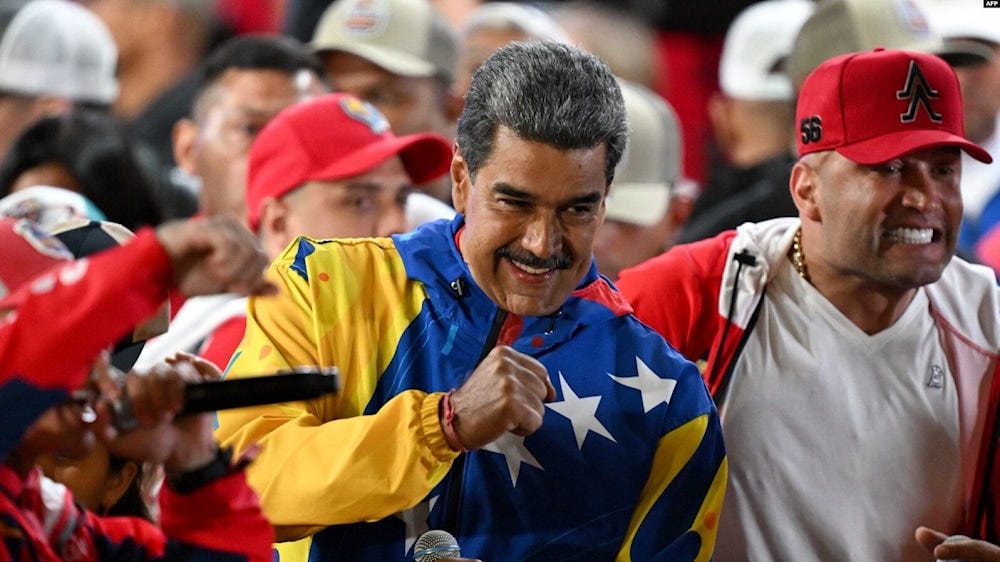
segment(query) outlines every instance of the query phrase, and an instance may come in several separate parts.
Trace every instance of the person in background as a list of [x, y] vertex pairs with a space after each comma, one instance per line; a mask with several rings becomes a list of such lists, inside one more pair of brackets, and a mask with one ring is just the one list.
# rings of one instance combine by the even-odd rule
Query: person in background
[[[966, 132], [969, 138], [994, 154], [1000, 154], [1000, 11], [987, 9], [977, 5], [939, 0], [929, 0], [928, 11], [931, 17], [931, 24], [947, 44], [971, 44], [987, 49], [989, 56], [986, 62], [955, 68], [962, 90]], [[988, 265], [1000, 273], [1000, 261], [996, 261], [997, 248], [988, 251], [987, 246], [997, 243], [999, 231], [993, 235], [994, 240], [986, 244], [981, 244], [1000, 222], [1000, 164], [987, 165], [963, 156], [963, 176], [962, 185], [964, 213], [959, 239], [959, 253]]]
[[678, 244], [711, 237], [745, 222], [764, 220], [781, 216], [796, 216], [797, 210], [788, 191], [788, 178], [794, 161], [795, 123], [795, 91], [783, 68], [799, 29], [815, 8], [811, 0], [765, 0], [751, 5], [737, 15], [726, 34], [719, 66], [720, 90], [709, 99], [709, 116], [716, 143], [725, 161], [709, 171], [708, 180], [695, 201], [693, 208], [677, 239]]
[[[215, 557], [224, 554], [240, 560], [269, 560], [271, 530], [238, 466], [234, 468], [212, 439], [210, 414], [171, 422], [183, 406], [180, 382], [185, 376], [181, 367], [159, 376], [128, 376], [123, 387], [104, 376], [84, 394], [76, 392], [86, 385], [91, 364], [122, 330], [155, 313], [172, 283], [189, 295], [224, 290], [265, 294], [274, 288], [259, 277], [265, 263], [248, 234], [235, 224], [217, 220], [166, 224], [154, 231], [145, 228], [131, 243], [95, 257], [73, 262], [67, 248], [26, 219], [0, 220], [0, 343], [0, 399], [6, 405], [0, 412], [0, 501], [5, 531], [0, 557], [21, 560], [160, 560], [182, 551]], [[166, 463], [170, 482], [161, 500], [164, 514], [162, 530], [140, 521], [117, 518], [103, 519], [76, 506], [66, 489], [44, 478], [34, 464], [41, 453], [57, 453], [67, 456], [85, 455], [96, 436], [115, 454]], [[125, 433], [112, 427], [110, 401], [119, 401], [127, 395], [139, 430]], [[106, 359], [98, 361], [98, 372], [109, 372]], [[213, 525], [220, 525], [224, 532], [204, 534]]]
[[392, 238], [293, 241], [267, 272], [282, 288], [278, 298], [251, 299], [247, 308], [247, 331], [225, 377], [240, 378], [302, 364], [337, 365], [342, 375], [343, 391], [330, 399], [220, 412], [217, 437], [241, 450], [259, 442], [262, 451], [249, 476], [281, 541], [309, 537], [310, 557], [392, 560], [411, 559], [414, 541], [424, 530], [438, 528], [455, 534], [464, 553], [485, 559], [564, 559], [710, 560], [728, 467], [714, 406], [694, 364], [681, 359], [659, 336], [633, 318], [616, 290], [596, 272], [591, 247], [604, 215], [604, 201], [627, 140], [626, 108], [614, 75], [596, 56], [560, 43], [512, 43], [495, 52], [475, 74], [460, 121], [451, 171], [457, 215], [453, 221], [436, 221]]
[[63, 188], [80, 193], [96, 205], [107, 219], [131, 230], [160, 224], [164, 218], [157, 195], [160, 191], [155, 185], [155, 181], [140, 164], [129, 141], [107, 113], [84, 109], [74, 109], [65, 113], [42, 118], [25, 130], [14, 142], [6, 156], [0, 162], [0, 198], [32, 186], [44, 185]]
[[119, 83], [115, 76], [118, 52], [113, 39], [105, 25], [84, 6], [65, 0], [37, 0], [29, 2], [4, 2], [0, 7], [0, 124], [0, 159], [5, 155], [14, 141], [28, 126], [41, 117], [62, 113], [77, 105], [109, 110], [118, 95]]
[[598, 270], [611, 280], [616, 279], [621, 270], [638, 264], [661, 253], [671, 245], [690, 207], [692, 199], [684, 194], [681, 175], [682, 149], [678, 122], [675, 112], [663, 98], [645, 87], [620, 80], [630, 131], [629, 145], [622, 158], [607, 197], [605, 221], [598, 229], [594, 240], [593, 251]]
[[813, 11], [801, 26], [785, 63], [785, 71], [791, 80], [794, 90], [798, 92], [806, 76], [827, 59], [839, 55], [871, 49], [878, 47], [917, 51], [935, 54], [956, 68], [966, 65], [978, 65], [990, 58], [990, 50], [972, 42], [946, 42], [932, 25], [932, 15], [925, 0], [818, 0]]
[[[595, 54], [608, 64], [614, 74], [620, 78], [652, 89], [658, 78], [657, 74], [661, 67], [656, 47], [656, 31], [643, 13], [625, 1], [566, 0], [546, 4], [547, 12], [569, 37], [571, 42]], [[670, 64], [669, 60], [662, 63], [665, 67]]]
[[471, 11], [459, 31], [458, 42], [458, 57], [453, 92], [460, 97], [464, 98], [474, 73], [488, 57], [499, 48], [513, 41], [544, 40], [568, 43], [569, 38], [556, 21], [544, 11], [529, 4], [510, 2], [490, 2], [480, 5]]
[[179, 167], [188, 175], [198, 179], [198, 209], [200, 214], [208, 216], [228, 215], [245, 222], [246, 164], [251, 144], [258, 133], [278, 112], [290, 105], [329, 91], [323, 76], [323, 68], [301, 43], [289, 38], [263, 35], [249, 35], [232, 38], [212, 52], [200, 67], [197, 92], [189, 117], [176, 122], [173, 133], [174, 154]]
[[215, 0], [88, 0], [84, 3], [108, 28], [118, 49], [118, 78], [121, 84], [120, 93], [113, 105], [114, 116], [124, 125], [129, 137], [151, 149], [151, 156], [160, 167], [167, 170], [173, 166], [171, 132], [174, 123], [186, 115], [197, 86], [195, 76], [198, 66], [214, 46], [215, 35], [221, 26], [217, 16]]
[[[258, 135], [250, 150], [247, 186], [248, 226], [256, 233], [269, 259], [274, 260], [299, 235], [317, 238], [363, 238], [386, 237], [409, 230], [405, 213], [416, 184], [447, 173], [451, 158], [451, 144], [446, 138], [430, 133], [395, 137], [386, 120], [373, 106], [349, 94], [335, 93], [314, 98], [288, 107], [271, 120]], [[245, 331], [246, 299], [229, 296], [212, 296], [189, 300], [178, 314], [169, 333], [151, 342], [141, 357], [140, 366], [147, 367], [179, 350], [199, 354], [222, 368], [227, 366]]]
[[452, 149], [450, 140], [433, 133], [396, 136], [385, 117], [372, 105], [349, 94], [335, 92], [293, 106], [280, 113], [261, 133], [251, 149], [247, 187], [248, 225], [259, 237], [266, 254], [274, 260], [299, 235], [317, 239], [389, 237], [409, 230], [404, 211], [410, 195], [418, 185], [446, 174], [450, 166]]
[[[251, 149], [248, 182], [249, 227], [256, 233], [268, 257], [276, 260], [298, 235], [313, 238], [371, 238], [398, 235], [408, 230], [407, 209], [412, 203], [415, 186], [448, 172], [452, 153], [451, 142], [438, 134], [426, 133], [397, 137], [390, 131], [388, 121], [371, 105], [349, 94], [337, 93], [316, 98], [288, 108], [277, 116], [261, 133]], [[220, 365], [228, 365], [246, 331], [246, 299], [241, 297], [237, 313], [207, 335], [199, 352], [203, 357]], [[277, 548], [283, 560], [296, 559], [296, 553], [308, 549], [308, 543], [278, 543]], [[205, 323], [178, 331], [189, 341], [203, 330]], [[227, 304], [226, 308], [232, 310], [235, 304]]]
[[[87, 509], [102, 515], [136, 516], [152, 521], [151, 507], [156, 503], [146, 492], [144, 476], [152, 478], [153, 474], [144, 474], [143, 463], [111, 454], [105, 444], [96, 439], [89, 453], [80, 458], [55, 454], [45, 454], [35, 460], [46, 476], [64, 485], [73, 493], [74, 499]], [[76, 260], [123, 244], [134, 238], [134, 234], [122, 225], [113, 222], [93, 220], [86, 218], [71, 218], [42, 228], [65, 245]], [[145, 321], [117, 342], [110, 352], [109, 364], [123, 373], [131, 370], [146, 339], [164, 332], [167, 328], [169, 312], [165, 305], [151, 318]], [[197, 358], [189, 357], [184, 360], [193, 365], [199, 365]]]
[[704, 374], [719, 406], [731, 463], [730, 489], [720, 522], [716, 560], [896, 560], [971, 559], [975, 548], [997, 548], [971, 540], [937, 545], [945, 536], [958, 533], [995, 542], [1000, 525], [991, 508], [997, 502], [996, 474], [997, 410], [1000, 399], [1000, 292], [991, 271], [954, 257], [961, 214], [961, 150], [984, 163], [992, 160], [987, 152], [964, 137], [961, 93], [954, 70], [939, 57], [915, 51], [877, 49], [834, 57], [822, 64], [804, 80], [797, 106], [799, 160], [792, 169], [790, 189], [800, 216], [746, 224], [707, 240], [679, 246], [620, 275], [618, 287], [640, 317], [689, 359], [707, 359]]
[[[456, 34], [431, 3], [425, 0], [391, 0], [375, 3], [359, 0], [336, 0], [325, 10], [308, 45], [321, 59], [334, 90], [351, 94], [372, 104], [387, 118], [393, 131], [400, 135], [432, 132], [454, 139], [456, 120], [461, 109], [461, 99], [453, 89], [458, 55]], [[450, 202], [450, 186], [446, 178], [419, 187], [423, 191], [444, 202]]]
[[[2, 38], [0, 64], [0, 120], [5, 126], [0, 133], [0, 156], [6, 153], [14, 139], [26, 128], [40, 118], [54, 116], [76, 108], [84, 108], [112, 116], [112, 110], [121, 90], [117, 75], [119, 64], [119, 51], [107, 26], [88, 9], [75, 2], [64, 0], [46, 0], [22, 1], [14, 0], [0, 5], [0, 34]], [[153, 185], [164, 217], [171, 218], [188, 216], [194, 212], [196, 201], [191, 194], [160, 177], [161, 161], [151, 145], [130, 135], [130, 144], [146, 174], [156, 180]]]

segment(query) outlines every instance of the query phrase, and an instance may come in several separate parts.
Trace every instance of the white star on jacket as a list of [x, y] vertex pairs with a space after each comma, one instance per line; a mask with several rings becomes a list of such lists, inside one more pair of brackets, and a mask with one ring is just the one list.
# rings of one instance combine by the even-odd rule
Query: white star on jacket
[[544, 469], [534, 456], [528, 451], [524, 445], [524, 437], [509, 432], [502, 435], [492, 442], [483, 447], [482, 450], [494, 452], [504, 455], [514, 488], [516, 486], [521, 464], [527, 464], [544, 471]]
[[[568, 384], [560, 371], [559, 380], [563, 393], [563, 400], [546, 404], [549, 409], [569, 419], [572, 425], [578, 446], [582, 451], [582, 445], [588, 433], [593, 432], [617, 443], [611, 432], [595, 417], [602, 396], [579, 397]], [[648, 413], [661, 403], [669, 404], [677, 383], [674, 379], [661, 378], [636, 355], [637, 377], [620, 377], [607, 373], [616, 383], [640, 391], [644, 412]], [[488, 451], [504, 455], [511, 476], [512, 484], [516, 487], [521, 465], [526, 464], [544, 470], [540, 463], [524, 446], [525, 437], [507, 433], [484, 447], [482, 451]]]
[[559, 378], [563, 393], [563, 400], [546, 404], [548, 408], [569, 419], [573, 428], [578, 447], [582, 450], [582, 446], [587, 434], [591, 431], [612, 441], [617, 442], [604, 425], [597, 419], [596, 412], [601, 400], [602, 396], [578, 397], [560, 372]]
[[637, 377], [619, 377], [609, 373], [610, 377], [620, 384], [640, 391], [644, 410], [646, 414], [661, 403], [669, 404], [676, 386], [676, 380], [658, 377], [637, 355], [636, 359], [637, 371]]

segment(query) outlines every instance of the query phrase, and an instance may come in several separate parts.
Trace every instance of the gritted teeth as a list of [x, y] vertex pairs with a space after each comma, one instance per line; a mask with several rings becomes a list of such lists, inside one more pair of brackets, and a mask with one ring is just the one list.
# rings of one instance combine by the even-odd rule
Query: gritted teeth
[[898, 227], [888, 230], [885, 236], [894, 241], [909, 244], [926, 244], [932, 242], [934, 231], [932, 228], [920, 228]]
[[512, 260], [512, 263], [518, 268], [530, 274], [537, 275], [541, 275], [551, 271], [551, 268], [534, 268], [526, 265], [520, 262]]

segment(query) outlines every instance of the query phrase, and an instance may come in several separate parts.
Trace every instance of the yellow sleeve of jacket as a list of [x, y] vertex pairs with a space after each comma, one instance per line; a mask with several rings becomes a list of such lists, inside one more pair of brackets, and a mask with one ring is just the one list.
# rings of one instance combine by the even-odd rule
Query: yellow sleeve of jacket
[[341, 391], [316, 400], [221, 411], [218, 416], [217, 439], [241, 452], [258, 443], [261, 453], [248, 469], [248, 481], [260, 496], [265, 514], [276, 527], [278, 541], [304, 537], [330, 525], [375, 520], [417, 505], [443, 477], [458, 454], [446, 444], [437, 414], [442, 394], [410, 390], [400, 393], [372, 415], [363, 415], [382, 373], [391, 360], [400, 336], [420, 309], [424, 294], [420, 284], [407, 280], [402, 263], [388, 238], [322, 243], [299, 238], [274, 262], [266, 275], [282, 289], [277, 296], [249, 299], [246, 334], [231, 362], [226, 378], [241, 378], [309, 365], [336, 366], [341, 370]]

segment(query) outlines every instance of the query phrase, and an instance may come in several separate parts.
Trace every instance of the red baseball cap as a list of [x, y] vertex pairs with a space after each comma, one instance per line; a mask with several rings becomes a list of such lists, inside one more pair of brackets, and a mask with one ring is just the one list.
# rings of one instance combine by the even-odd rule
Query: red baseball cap
[[846, 54], [829, 59], [816, 68], [804, 81], [797, 104], [796, 121], [799, 125], [798, 150], [800, 156], [818, 151], [833, 150], [860, 164], [878, 164], [921, 149], [936, 146], [957, 146], [977, 160], [988, 164], [993, 160], [987, 151], [964, 137], [962, 100], [958, 80], [952, 68], [943, 60], [934, 55], [910, 51], [877, 48], [872, 51]]
[[333, 93], [311, 99], [289, 107], [282, 111], [263, 128], [252, 145], [249, 156], [247, 190], [248, 223], [252, 230], [257, 231], [264, 198], [278, 198], [310, 181], [343, 179], [364, 173], [394, 156], [400, 156], [411, 181], [418, 185], [437, 178], [449, 170], [452, 154], [451, 143], [441, 135], [425, 133], [397, 137], [393, 134], [385, 117], [372, 105], [348, 94]]
[[42, 230], [39, 225], [28, 219], [17, 219], [5, 218], [0, 220], [0, 300], [39, 275], [57, 266], [73, 260], [73, 255], [59, 240]]

